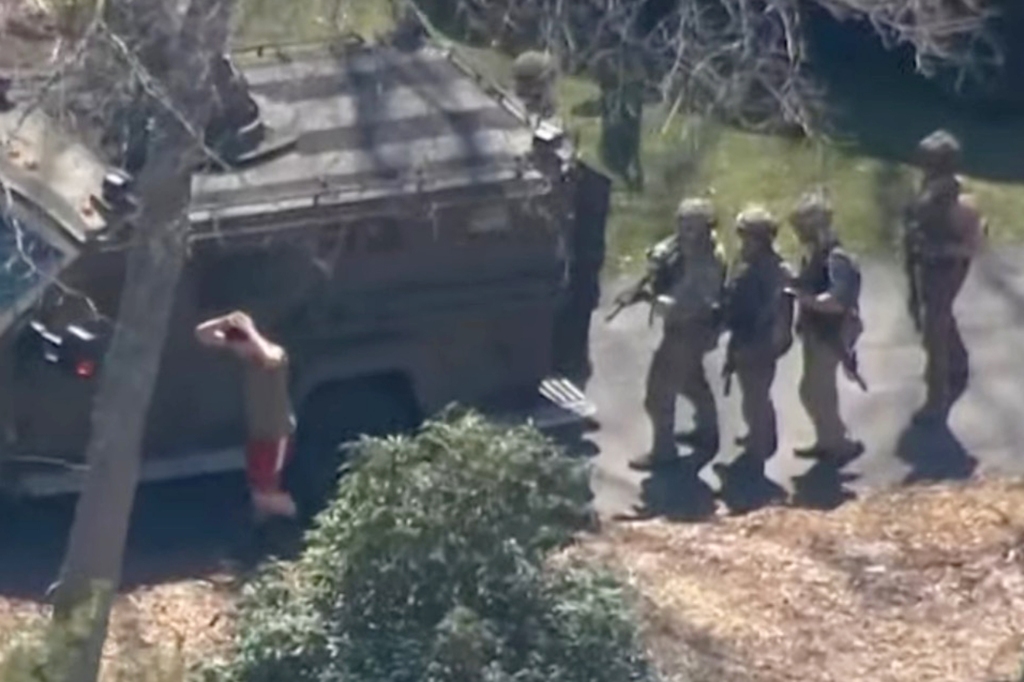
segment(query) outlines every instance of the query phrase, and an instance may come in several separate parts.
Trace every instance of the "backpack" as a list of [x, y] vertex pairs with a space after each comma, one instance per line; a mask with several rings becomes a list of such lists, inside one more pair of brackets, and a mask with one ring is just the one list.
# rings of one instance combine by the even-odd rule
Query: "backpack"
[[792, 273], [785, 263], [780, 261], [779, 266], [780, 271], [776, 288], [776, 310], [773, 321], [771, 336], [771, 343], [777, 358], [786, 354], [792, 346], [794, 339], [795, 299], [785, 291], [792, 281]]

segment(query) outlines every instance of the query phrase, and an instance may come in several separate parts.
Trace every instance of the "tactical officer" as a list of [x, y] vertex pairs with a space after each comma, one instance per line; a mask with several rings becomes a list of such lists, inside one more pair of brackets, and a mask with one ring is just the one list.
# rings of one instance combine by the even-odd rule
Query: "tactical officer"
[[924, 349], [927, 356], [926, 370], [927, 400], [916, 417], [919, 421], [945, 422], [952, 406], [966, 390], [969, 376], [968, 353], [959, 332], [953, 312], [953, 305], [969, 271], [970, 265], [985, 232], [985, 222], [970, 197], [962, 196], [960, 183], [956, 176], [962, 148], [956, 138], [948, 132], [939, 130], [924, 138], [918, 145], [918, 162], [924, 173], [919, 192], [907, 213], [905, 244], [912, 293], [911, 312], [922, 333]]
[[726, 326], [730, 334], [724, 373], [727, 383], [733, 372], [737, 375], [742, 393], [742, 413], [749, 432], [739, 440], [745, 447], [745, 454], [753, 462], [763, 463], [775, 453], [778, 441], [776, 415], [770, 392], [779, 358], [786, 353], [792, 344], [793, 302], [785, 293], [793, 278], [793, 273], [773, 247], [779, 226], [778, 221], [765, 207], [751, 204], [737, 216], [736, 227], [741, 247], [738, 268], [727, 288]]
[[641, 157], [642, 133], [642, 121], [646, 81], [642, 61], [630, 51], [615, 50], [597, 64], [597, 80], [601, 90], [601, 132], [599, 146], [601, 159], [605, 166], [623, 179], [630, 190], [639, 191], [643, 189], [644, 179]]
[[832, 206], [823, 192], [808, 192], [799, 199], [789, 220], [806, 252], [793, 290], [798, 306], [797, 332], [803, 347], [803, 372], [799, 388], [800, 399], [814, 427], [816, 441], [812, 446], [796, 450], [796, 455], [806, 457], [833, 457], [839, 460], [858, 456], [863, 448], [862, 444], [849, 439], [847, 429], [840, 416], [837, 386], [837, 371], [841, 365], [847, 374], [865, 388], [857, 368], [855, 344], [863, 330], [859, 312], [861, 277], [859, 267], [851, 255], [844, 250], [832, 229]]
[[695, 451], [712, 456], [717, 452], [719, 441], [717, 407], [704, 370], [704, 356], [716, 347], [720, 331], [720, 307], [725, 275], [724, 259], [715, 235], [716, 218], [711, 203], [703, 199], [685, 199], [677, 210], [677, 240], [682, 259], [681, 274], [664, 295], [659, 295], [655, 301], [655, 312], [663, 318], [663, 334], [661, 342], [653, 356], [648, 375], [645, 408], [652, 423], [653, 435], [651, 452], [629, 463], [634, 468], [644, 470], [676, 459], [675, 424], [676, 397], [680, 393], [692, 402], [695, 412], [695, 430], [683, 437], [694, 446]]
[[545, 119], [555, 116], [557, 109], [554, 92], [555, 76], [555, 67], [550, 57], [542, 53], [534, 51], [527, 51], [518, 56], [513, 65], [513, 73], [516, 96], [520, 98], [529, 113]]

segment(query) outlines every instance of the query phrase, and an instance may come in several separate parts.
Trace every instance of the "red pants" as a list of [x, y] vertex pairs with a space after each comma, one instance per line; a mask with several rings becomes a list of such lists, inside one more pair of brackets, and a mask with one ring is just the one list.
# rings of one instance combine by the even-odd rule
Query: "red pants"
[[246, 448], [246, 476], [251, 490], [260, 493], [270, 493], [281, 492], [283, 488], [281, 477], [283, 470], [292, 457], [294, 449], [294, 442], [292, 437], [286, 436], [279, 439], [249, 441]]

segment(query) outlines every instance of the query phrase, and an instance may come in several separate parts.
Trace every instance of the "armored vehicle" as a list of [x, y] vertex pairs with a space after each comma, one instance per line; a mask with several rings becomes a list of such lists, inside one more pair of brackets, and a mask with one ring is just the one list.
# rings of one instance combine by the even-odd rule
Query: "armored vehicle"
[[[451, 53], [431, 45], [349, 44], [266, 49], [237, 57], [238, 70], [227, 62], [226, 81], [240, 90], [243, 115], [213, 140], [231, 161], [194, 175], [189, 258], [179, 288], [147, 428], [142, 480], [170, 479], [241, 468], [244, 425], [237, 365], [197, 344], [192, 333], [199, 320], [234, 309], [247, 310], [293, 357], [293, 397], [298, 419], [298, 451], [290, 478], [297, 487], [318, 485], [336, 465], [337, 446], [363, 433], [378, 434], [407, 428], [455, 401], [505, 418], [534, 418], [541, 427], [588, 416], [594, 411], [575, 384], [557, 371], [586, 365], [586, 331], [601, 263], [609, 182], [579, 162], [560, 129], [531, 121], [512, 97], [475, 74]], [[75, 491], [80, 484], [93, 395], [116, 318], [132, 221], [131, 173], [108, 165], [41, 113], [14, 109], [0, 116], [5, 145], [0, 164], [5, 201], [0, 233], [0, 417], [3, 429], [0, 481], [5, 489], [36, 497]]]

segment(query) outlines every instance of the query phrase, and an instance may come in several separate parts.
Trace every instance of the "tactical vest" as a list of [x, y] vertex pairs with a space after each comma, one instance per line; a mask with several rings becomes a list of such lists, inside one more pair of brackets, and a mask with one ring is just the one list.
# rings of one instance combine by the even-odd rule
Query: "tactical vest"
[[[779, 255], [772, 252], [755, 261], [743, 264], [731, 288], [729, 304], [728, 325], [737, 343], [741, 346], [763, 346], [772, 348], [776, 356], [783, 354], [788, 350], [792, 342], [792, 300], [782, 292], [789, 281], [788, 270]], [[766, 309], [759, 308], [759, 300], [765, 287], [770, 287], [772, 291]]]
[[677, 237], [673, 236], [664, 239], [648, 249], [646, 255], [649, 270], [652, 274], [651, 289], [655, 296], [666, 294], [683, 275], [683, 260]]
[[[800, 289], [814, 295], [819, 295], [828, 291], [832, 285], [829, 264], [830, 257], [838, 251], [842, 253], [838, 244], [821, 250], [808, 257], [804, 257], [798, 279]], [[849, 314], [843, 315], [836, 315], [801, 309], [800, 318], [797, 323], [799, 329], [810, 329], [820, 335], [839, 334], [844, 323], [851, 317], [859, 317], [858, 307], [855, 303]], [[860, 289], [859, 272], [856, 287], [856, 299], [859, 299]]]
[[910, 222], [909, 228], [914, 239], [914, 244], [919, 256], [929, 259], [933, 252], [941, 252], [944, 247], [957, 245], [963, 238], [957, 231], [949, 209], [944, 210], [932, 204], [933, 198], [927, 192], [921, 191], [911, 207], [909, 216]]

